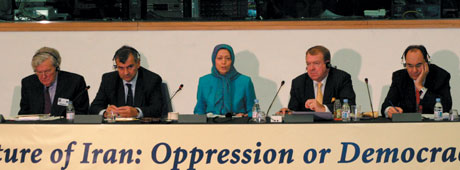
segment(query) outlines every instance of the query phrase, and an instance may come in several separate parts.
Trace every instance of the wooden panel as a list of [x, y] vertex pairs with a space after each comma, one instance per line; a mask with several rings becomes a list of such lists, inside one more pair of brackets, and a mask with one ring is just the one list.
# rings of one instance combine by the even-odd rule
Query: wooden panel
[[440, 19], [436, 20], [372, 20], [368, 21], [368, 24], [369, 28], [460, 28], [460, 20], [443, 20]]
[[187, 22], [51, 22], [47, 21], [41, 22], [0, 22], [0, 31], [131, 31], [140, 30], [144, 31], [167, 30], [266, 30], [321, 29], [388, 29], [421, 28], [460, 28], [460, 20], [359, 20], [355, 21], [231, 21]]
[[43, 21], [39, 22], [28, 22], [6, 23], [0, 23], [0, 31], [128, 31], [137, 30], [138, 27], [137, 22], [56, 22]]
[[362, 28], [366, 27], [367, 21], [238, 21], [234, 22], [139, 22], [139, 30], [274, 30], [297, 29], [337, 29], [358, 28]]

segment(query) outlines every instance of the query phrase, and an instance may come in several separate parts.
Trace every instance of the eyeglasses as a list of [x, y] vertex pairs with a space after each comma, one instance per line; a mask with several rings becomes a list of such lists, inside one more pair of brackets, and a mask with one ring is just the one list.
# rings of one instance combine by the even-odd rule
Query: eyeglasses
[[36, 71], [34, 72], [38, 75], [36, 76], [46, 76], [44, 75], [48, 76], [52, 74], [53, 73], [53, 69], [48, 69], [50, 70], [40, 71]]

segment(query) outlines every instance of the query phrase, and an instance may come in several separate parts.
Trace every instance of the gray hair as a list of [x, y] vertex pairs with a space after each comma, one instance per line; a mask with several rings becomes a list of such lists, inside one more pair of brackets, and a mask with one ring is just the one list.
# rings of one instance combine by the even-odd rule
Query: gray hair
[[43, 47], [38, 50], [37, 50], [32, 59], [32, 60], [31, 64], [34, 71], [35, 71], [36, 67], [42, 63], [49, 58], [56, 69], [59, 69], [59, 67], [61, 63], [61, 58], [59, 53], [56, 49], [48, 47]]

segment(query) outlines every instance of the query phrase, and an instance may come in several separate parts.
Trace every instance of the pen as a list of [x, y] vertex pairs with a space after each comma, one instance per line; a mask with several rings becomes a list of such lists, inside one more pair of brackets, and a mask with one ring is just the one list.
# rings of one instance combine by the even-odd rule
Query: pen
[[389, 102], [393, 108], [397, 111], [398, 114], [399, 112], [390, 100]]

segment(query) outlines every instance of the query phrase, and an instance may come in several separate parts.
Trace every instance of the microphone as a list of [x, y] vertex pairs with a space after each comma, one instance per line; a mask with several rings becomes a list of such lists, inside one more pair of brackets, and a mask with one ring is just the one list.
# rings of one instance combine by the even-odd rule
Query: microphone
[[73, 97], [73, 101], [75, 101], [77, 99], [85, 92], [89, 89], [90, 89], [90, 88], [89, 84], [88, 86], [86, 86], [84, 90], [79, 93], [74, 99]]
[[230, 112], [228, 113], [226, 113], [225, 116], [226, 118], [230, 118], [231, 120], [232, 116], [234, 116], [234, 114]]
[[280, 90], [283, 86], [285, 83], [284, 79], [281, 83], [280, 87], [279, 87], [277, 92], [272, 101], [267, 111], [266, 115], [268, 116], [269, 114], [269, 112], [274, 102], [274, 101], [276, 98]]
[[162, 112], [166, 111], [165, 113], [169, 112], [168, 111], [168, 104], [172, 105], [171, 104], [171, 102], [172, 100], [179, 91], [181, 91], [184, 86], [183, 84], [180, 84], [179, 88], [177, 89], [173, 95], [173, 96], [168, 99], [167, 103], [164, 103], [163, 107], [162, 108]]
[[368, 93], [370, 104], [371, 109], [372, 113], [372, 117], [374, 118], [374, 112], [371, 98], [368, 84], [368, 78], [365, 78], [365, 81]]
[[178, 88], [170, 99], [169, 101], [171, 101], [179, 91], [181, 91], [184, 86], [183, 84], [180, 84], [179, 88]]

